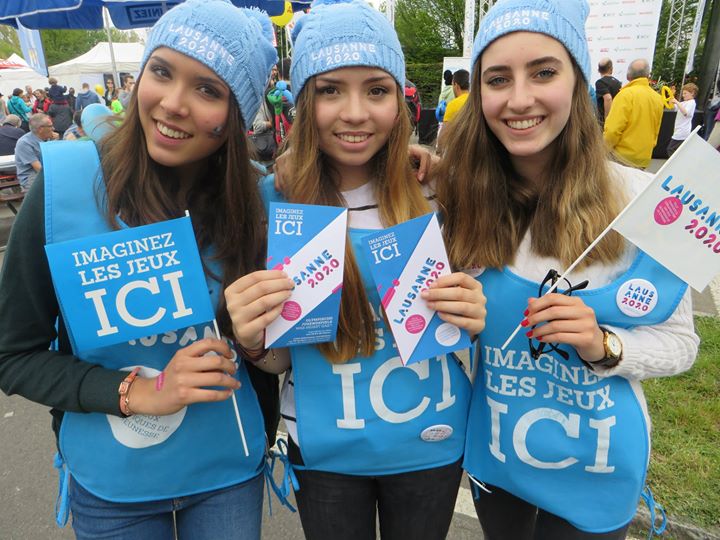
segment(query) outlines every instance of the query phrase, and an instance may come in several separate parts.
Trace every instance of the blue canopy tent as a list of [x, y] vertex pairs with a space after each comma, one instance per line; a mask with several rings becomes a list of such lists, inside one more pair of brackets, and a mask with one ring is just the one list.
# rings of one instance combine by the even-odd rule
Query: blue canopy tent
[[[149, 27], [166, 11], [183, 0], [154, 1], [142, 0], [15, 0], [7, 2], [0, 2], [0, 24], [6, 24], [17, 27], [17, 20], [24, 26], [31, 29], [100, 29], [104, 27], [103, 22], [102, 8], [106, 6], [114, 26], [120, 29], [127, 29]], [[272, 16], [283, 14], [285, 2], [281, 0], [231, 0], [238, 7], [257, 7]], [[295, 11], [307, 8], [310, 1], [292, 2]]]

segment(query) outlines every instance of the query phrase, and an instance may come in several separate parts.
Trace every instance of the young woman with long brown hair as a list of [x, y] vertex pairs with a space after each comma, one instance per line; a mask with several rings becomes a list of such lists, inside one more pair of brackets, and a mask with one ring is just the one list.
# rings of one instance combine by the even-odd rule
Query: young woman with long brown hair
[[[383, 315], [380, 300], [359, 244], [362, 236], [432, 211], [431, 193], [422, 189], [415, 179], [408, 156], [409, 122], [403, 102], [404, 60], [396, 34], [384, 16], [360, 0], [334, 4], [315, 3], [296, 29], [291, 80], [296, 99], [296, 119], [289, 139], [292, 149], [283, 196], [275, 192], [270, 178], [265, 182], [266, 199], [308, 204], [341, 206], [349, 209], [349, 226], [337, 338], [335, 342], [273, 351], [260, 366], [281, 371], [292, 363], [291, 375], [286, 376], [281, 408], [289, 433], [289, 457], [299, 481], [296, 497], [306, 538], [374, 539], [377, 511], [382, 538], [442, 539], [447, 535], [459, 483], [469, 383], [457, 360], [444, 356], [403, 367]], [[282, 271], [270, 270], [246, 275], [225, 291], [238, 343], [262, 357], [263, 331], [278, 316], [293, 284]], [[448, 321], [475, 334], [483, 328], [485, 311], [482, 288], [468, 275], [457, 273], [441, 278], [425, 298]]]
[[[690, 297], [685, 284], [612, 231], [553, 292], [545, 295], [560, 273], [571, 265], [649, 179], [643, 172], [611, 163], [596, 122], [588, 91], [591, 74], [585, 27], [589, 9], [586, 0], [500, 0], [482, 19], [473, 52], [470, 97], [450, 133], [440, 169], [438, 192], [452, 264], [476, 274], [488, 298], [487, 326], [478, 339], [478, 362], [469, 417], [464, 465], [477, 489], [476, 509], [487, 539], [624, 539], [644, 484], [649, 450], [649, 421], [639, 380], [649, 377], [671, 375], [690, 368], [697, 352]], [[504, 349], [503, 344], [520, 321], [523, 329]]]
[[[238, 9], [224, 0], [189, 0], [167, 12], [153, 28], [143, 57], [141, 75], [122, 124], [98, 143], [74, 141], [44, 147], [44, 172], [28, 195], [16, 222], [5, 259], [0, 290], [0, 387], [9, 394], [19, 394], [52, 408], [59, 448], [70, 475], [68, 496], [77, 538], [131, 538], [256, 539], [260, 538], [265, 440], [262, 415], [244, 363], [238, 362], [226, 339], [215, 339], [212, 322], [90, 351], [73, 351], [58, 306], [43, 245], [50, 243], [177, 218], [189, 210], [221, 334], [232, 337], [232, 328], [221, 290], [239, 276], [262, 267], [264, 243], [262, 203], [258, 188], [259, 174], [251, 164], [244, 132], [257, 112], [270, 70], [278, 58], [270, 41], [270, 20], [259, 12]], [[246, 448], [244, 452], [230, 398], [233, 394], [241, 411]], [[58, 350], [47, 350], [57, 337]], [[88, 329], [72, 328], [74, 334]]]

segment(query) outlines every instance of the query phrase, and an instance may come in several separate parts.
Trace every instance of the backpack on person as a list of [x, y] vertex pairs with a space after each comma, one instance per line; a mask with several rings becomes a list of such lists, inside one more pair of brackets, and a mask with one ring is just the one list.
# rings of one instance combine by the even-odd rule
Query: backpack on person
[[419, 122], [422, 108], [417, 88], [413, 83], [406, 81], [404, 89], [404, 95], [410, 118], [413, 129], [416, 129]]

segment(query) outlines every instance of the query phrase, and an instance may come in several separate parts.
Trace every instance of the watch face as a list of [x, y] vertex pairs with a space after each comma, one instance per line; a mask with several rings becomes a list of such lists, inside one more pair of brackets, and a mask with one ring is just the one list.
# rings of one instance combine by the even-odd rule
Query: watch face
[[616, 357], [620, 356], [622, 352], [622, 343], [618, 336], [609, 332], [607, 339], [607, 346], [611, 354]]

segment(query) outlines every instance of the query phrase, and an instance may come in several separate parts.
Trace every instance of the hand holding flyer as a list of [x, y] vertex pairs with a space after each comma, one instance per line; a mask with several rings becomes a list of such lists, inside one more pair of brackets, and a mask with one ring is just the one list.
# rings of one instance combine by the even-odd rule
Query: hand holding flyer
[[420, 293], [441, 276], [450, 275], [450, 267], [437, 219], [434, 214], [428, 214], [382, 231], [364, 238], [364, 249], [388, 320], [402, 360], [405, 365], [421, 361], [430, 357], [462, 349], [471, 346], [467, 332], [450, 323], [443, 322], [435, 311], [429, 308]]
[[347, 219], [347, 210], [343, 208], [282, 203], [271, 203], [269, 212], [268, 251], [267, 268], [285, 271], [295, 284], [292, 294], [284, 304], [280, 317], [267, 327], [265, 337], [265, 348], [310, 344], [333, 341], [336, 335], [343, 278]]

